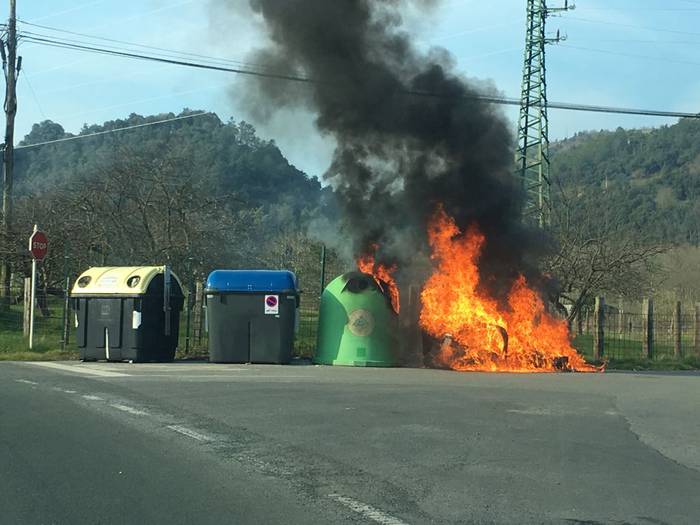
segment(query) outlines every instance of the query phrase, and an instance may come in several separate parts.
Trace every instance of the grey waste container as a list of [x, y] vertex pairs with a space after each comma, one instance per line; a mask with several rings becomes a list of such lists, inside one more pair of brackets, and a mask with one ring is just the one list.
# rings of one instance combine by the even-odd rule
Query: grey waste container
[[156, 361], [173, 361], [178, 343], [179, 320], [184, 300], [182, 287], [177, 277], [165, 266], [148, 267], [96, 267], [83, 272], [77, 280], [71, 292], [75, 313], [76, 331], [76, 341], [81, 359], [118, 361], [127, 360], [139, 362]]
[[252, 270], [216, 270], [209, 275], [205, 290], [210, 363], [268, 363], [285, 364], [290, 362], [293, 349], [297, 310], [300, 302], [296, 276], [288, 271]]

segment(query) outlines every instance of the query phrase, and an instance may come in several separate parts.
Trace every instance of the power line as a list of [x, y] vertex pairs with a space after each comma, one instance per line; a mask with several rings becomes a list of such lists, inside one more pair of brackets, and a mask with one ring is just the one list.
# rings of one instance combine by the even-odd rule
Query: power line
[[[61, 85], [45, 90], [41, 90], [38, 92], [42, 95], [48, 95], [62, 92], [84, 87], [97, 85], [112, 82], [115, 80], [125, 80], [125, 74], [119, 74], [86, 81], [73, 84]], [[126, 78], [129, 80], [133, 80], [138, 77], [145, 76], [156, 75], [170, 68], [175, 67], [166, 64], [165, 65], [153, 67], [145, 71], [141, 71], [130, 73]], [[39, 73], [32, 75], [35, 76]]]
[[[19, 34], [21, 40], [37, 44], [36, 40], [46, 40], [68, 46], [85, 46], [91, 48], [98, 45], [101, 51], [112, 51], [129, 53], [132, 52], [143, 52], [143, 50], [137, 49], [132, 49], [111, 44], [98, 44], [88, 41], [44, 34], [28, 31], [21, 31]], [[236, 67], [244, 67], [248, 69], [264, 69], [264, 67], [253, 63], [249, 63], [202, 55], [183, 53], [173, 50], [165, 50], [165, 52], [150, 52], [147, 56], [159, 58], [191, 60], [191, 56], [200, 57], [199, 62], [215, 65], [220, 65]], [[154, 48], [151, 46], [144, 47], [155, 49], [165, 49], [163, 48]], [[138, 44], [128, 44], [138, 48]]]
[[586, 51], [619, 56], [648, 60], [662, 61], [668, 63], [674, 63], [699, 66], [700, 62], [678, 59], [668, 58], [657, 56], [644, 55], [622, 52], [600, 49], [591, 48], [566, 44], [562, 44], [561, 46], [567, 48]]
[[[202, 54], [188, 52], [148, 45], [84, 33], [67, 30], [30, 22], [18, 19], [21, 24], [35, 27], [55, 32], [73, 35], [95, 40], [120, 44], [139, 48], [164, 52], [170, 55], [176, 55], [204, 59], [208, 61], [235, 64], [251, 67], [265, 67], [257, 64], [220, 57], [215, 57]], [[55, 37], [24, 31], [26, 33], [48, 38], [61, 38]], [[93, 44], [95, 43], [80, 41], [72, 41], [81, 44]]]
[[22, 73], [21, 77], [27, 84], [33, 97], [36, 104], [43, 118], [46, 119], [46, 116], [41, 105], [34, 89], [32, 85], [26, 72], [26, 65], [21, 72]]
[[[677, 0], [680, 2], [696, 5], [700, 5], [700, 0]], [[643, 9], [645, 8], [640, 8], [636, 6], [632, 7], [629, 7], [626, 9], [631, 10]], [[664, 2], [668, 1], [666, 0], [660, 0], [658, 1]], [[589, 9], [593, 9], [595, 8], [591, 8]], [[623, 0], [626, 1], [628, 0]]]
[[151, 126], [175, 121], [193, 118], [205, 115], [210, 115], [213, 113], [207, 112], [198, 113], [170, 118], [146, 123], [107, 130], [84, 135], [77, 135], [38, 143], [16, 146], [15, 149], [26, 149], [57, 143], [82, 139], [124, 131]]
[[126, 107], [133, 107], [139, 104], [177, 97], [199, 92], [206, 90], [218, 88], [227, 87], [227, 83], [212, 84], [210, 83], [197, 84], [197, 87], [190, 89], [173, 92], [169, 92], [165, 94], [123, 102], [89, 109], [75, 113], [59, 115], [56, 116], [57, 120], [70, 119], [87, 115], [94, 115], [112, 109]]
[[636, 7], [632, 8], [628, 7], [577, 7], [577, 10], [588, 11], [627, 11], [631, 10], [638, 11], [682, 11], [686, 12], [690, 11], [695, 12], [700, 11], [700, 8], [693, 8], [689, 7], [683, 8], [665, 8], [643, 7]]
[[[52, 13], [48, 15], [42, 16], [39, 18], [34, 19], [36, 20], [42, 20], [58, 16], [80, 10], [84, 8], [93, 6], [104, 2], [107, 0], [92, 0], [92, 1], [85, 3], [60, 11]], [[19, 18], [16, 20], [19, 21]]]
[[520, 18], [513, 20], [508, 22], [479, 27], [448, 34], [431, 37], [427, 42], [432, 42], [450, 39], [475, 33], [484, 31], [488, 31], [504, 27], [508, 27], [522, 23], [525, 19]]
[[632, 43], [653, 44], [657, 45], [662, 44], [694, 45], [700, 45], [700, 40], [670, 40], [648, 39], [628, 39], [624, 38], [618, 39], [609, 39], [587, 38], [580, 38], [576, 37], [576, 42], [586, 42], [590, 41], [598, 43]]
[[593, 20], [571, 16], [566, 18], [569, 20], [573, 20], [588, 23], [608, 25], [646, 30], [660, 32], [700, 36], [700, 32], [695, 32], [676, 30], [646, 26], [616, 22], [597, 20]]
[[[316, 79], [295, 74], [287, 74], [268, 71], [261, 71], [207, 64], [183, 60], [178, 60], [118, 50], [78, 44], [47, 38], [25, 36], [27, 40], [41, 45], [133, 59], [170, 64], [199, 69], [217, 71], [257, 77], [311, 84], [330, 83], [327, 79]], [[605, 113], [678, 118], [700, 118], [698, 113], [616, 107], [559, 102], [548, 102], [547, 107], [562, 110]], [[465, 95], [466, 98], [504, 105], [520, 105], [519, 99], [505, 97], [485, 95]], [[427, 92], [411, 91], [403, 91], [409, 95], [443, 98], [451, 98], [455, 95]]]
[[42, 38], [30, 35], [26, 36], [22, 33], [24, 39], [28, 41], [52, 47], [56, 47], [116, 56], [135, 59], [158, 62], [189, 67], [201, 69], [207, 69], [217, 71], [256, 76], [307, 83], [320, 82], [315, 80], [297, 75], [258, 71], [247, 69], [206, 64], [184, 60], [180, 60], [111, 49], [79, 44], [48, 38]]

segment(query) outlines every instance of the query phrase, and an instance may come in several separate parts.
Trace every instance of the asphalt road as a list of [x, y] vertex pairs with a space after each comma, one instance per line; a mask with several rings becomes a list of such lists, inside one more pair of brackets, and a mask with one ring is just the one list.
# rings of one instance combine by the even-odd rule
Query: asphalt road
[[387, 525], [433, 523], [698, 524], [700, 516], [700, 374], [579, 374], [501, 375], [410, 369], [362, 369], [304, 366], [244, 366], [191, 363], [152, 365], [59, 363], [39, 364], [0, 363], [0, 520], [1, 524], [222, 523], [377, 523]]

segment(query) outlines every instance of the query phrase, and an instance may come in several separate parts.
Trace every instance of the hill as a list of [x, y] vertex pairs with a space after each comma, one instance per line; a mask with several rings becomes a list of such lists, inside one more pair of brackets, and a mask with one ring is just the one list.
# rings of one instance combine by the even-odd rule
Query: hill
[[[148, 116], [132, 114], [127, 118], [83, 127], [78, 136], [100, 134], [93, 137], [55, 143], [32, 148], [18, 149], [16, 155], [16, 186], [19, 194], [41, 191], [71, 182], [94, 173], [115, 162], [115, 154], [162, 157], [173, 154], [190, 159], [194, 168], [190, 176], [205, 182], [213, 195], [233, 192], [251, 206], [284, 207], [292, 211], [294, 219], [298, 219], [304, 210], [318, 205], [321, 187], [317, 178], [310, 178], [289, 164], [273, 141], [264, 141], [257, 136], [253, 126], [245, 122], [222, 122], [214, 113], [115, 133], [104, 133], [116, 129], [141, 125], [203, 112], [186, 110], [178, 115], [172, 113]], [[65, 131], [59, 123], [45, 121], [35, 125], [19, 146], [25, 146], [74, 137]]]
[[[700, 144], [700, 120], [684, 119], [676, 124], [653, 129], [637, 129], [578, 133], [572, 138], [552, 143], [552, 173], [559, 178], [565, 194], [576, 215], [599, 216], [603, 219], [607, 214], [600, 214], [601, 207], [615, 209], [619, 230], [644, 241], [655, 242], [666, 242], [696, 246], [700, 244]], [[562, 199], [556, 190], [553, 199]]]
[[[16, 151], [15, 192], [15, 235], [1, 250], [13, 253], [16, 280], [27, 271], [26, 235], [35, 222], [50, 233], [52, 250], [43, 268], [45, 284], [60, 283], [67, 263], [72, 274], [94, 265], [172, 264], [185, 280], [206, 275], [213, 267], [285, 267], [303, 274], [318, 265], [319, 246], [304, 235], [309, 221], [325, 212], [333, 192], [322, 188], [318, 179], [307, 175], [290, 164], [273, 141], [262, 140], [248, 122], [221, 121], [214, 113], [111, 133], [115, 129], [147, 124], [203, 112], [186, 110], [179, 114], [139, 115], [84, 127], [77, 135], [68, 134], [60, 124], [48, 120], [35, 125]], [[315, 274], [306, 281], [317, 282]]]

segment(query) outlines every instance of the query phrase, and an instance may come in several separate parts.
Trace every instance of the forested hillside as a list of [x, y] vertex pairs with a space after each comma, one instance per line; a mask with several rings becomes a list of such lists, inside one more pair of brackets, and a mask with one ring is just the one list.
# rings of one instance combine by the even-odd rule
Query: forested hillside
[[[38, 223], [50, 234], [52, 250], [43, 270], [46, 284], [59, 283], [67, 270], [72, 274], [94, 264], [170, 264], [190, 283], [216, 267], [284, 267], [299, 272], [305, 288], [314, 295], [318, 286], [320, 243], [309, 236], [308, 225], [316, 218], [338, 219], [332, 191], [289, 164], [274, 142], [260, 139], [252, 126], [244, 122], [223, 122], [213, 113], [114, 133], [102, 132], [200, 112], [187, 110], [179, 115], [138, 116], [84, 127], [79, 134], [103, 133], [92, 137], [40, 145], [45, 142], [71, 138], [58, 123], [47, 121], [37, 124], [22, 142], [16, 156], [15, 235], [2, 251], [14, 253], [15, 278], [20, 279], [29, 267], [25, 244], [32, 223]], [[558, 253], [547, 261], [545, 270], [558, 278], [562, 291], [557, 299], [582, 307], [596, 291], [624, 295], [658, 287], [658, 280], [649, 273], [649, 265], [672, 245], [686, 245], [682, 261], [689, 262], [688, 250], [700, 243], [700, 122], [684, 120], [675, 125], [651, 130], [623, 130], [581, 133], [552, 145], [552, 170], [559, 182], [553, 188], [555, 214], [552, 231], [557, 240]], [[337, 264], [337, 272], [348, 268], [349, 261]], [[673, 284], [675, 288], [690, 286], [686, 282]]]
[[[552, 171], [561, 181], [567, 200], [577, 216], [588, 215], [606, 220], [609, 215], [600, 212], [604, 208], [614, 209], [618, 231], [634, 236], [643, 241], [699, 245], [700, 239], [700, 121], [685, 119], [674, 125], [653, 129], [604, 131], [580, 133], [569, 139], [554, 143], [552, 149]], [[560, 200], [559, 190], [555, 188], [554, 198]]]
[[[41, 143], [71, 138], [58, 123], [47, 121], [37, 124], [21, 143], [16, 153], [14, 241], [2, 249], [15, 254], [16, 279], [27, 270], [26, 238], [32, 223], [39, 223], [51, 236], [51, 252], [43, 268], [47, 284], [61, 282], [67, 263], [73, 273], [92, 265], [171, 264], [187, 280], [204, 275], [214, 267], [286, 267], [303, 274], [317, 268], [320, 245], [305, 235], [309, 219], [324, 215], [333, 192], [321, 188], [320, 182], [290, 165], [273, 141], [260, 140], [252, 126], [244, 122], [222, 122], [214, 113], [113, 133], [107, 131], [201, 112], [186, 110], [180, 115], [168, 114], [145, 117], [133, 114], [128, 118], [82, 128], [80, 135], [104, 133], [93, 137], [45, 144]], [[306, 282], [317, 283], [315, 275]]]
[[[188, 159], [193, 170], [190, 176], [206, 184], [208, 193], [216, 194], [235, 193], [238, 198], [253, 206], [284, 208], [295, 220], [306, 210], [319, 205], [320, 185], [317, 179], [309, 177], [289, 164], [273, 141], [262, 141], [251, 125], [244, 122], [221, 122], [215, 114], [209, 114], [111, 134], [18, 150], [16, 156], [16, 187], [19, 194], [39, 191], [74, 181], [82, 177], [89, 176], [119, 161], [118, 156], [132, 155], [154, 158], [176, 156]], [[147, 117], [133, 114], [126, 119], [110, 121], [100, 125], [84, 126], [79, 135], [86, 135], [173, 118], [174, 114], [155, 115]], [[32, 130], [19, 145], [24, 146], [70, 137], [57, 122], [45, 121], [33, 126]], [[185, 110], [178, 117], [201, 112]]]

